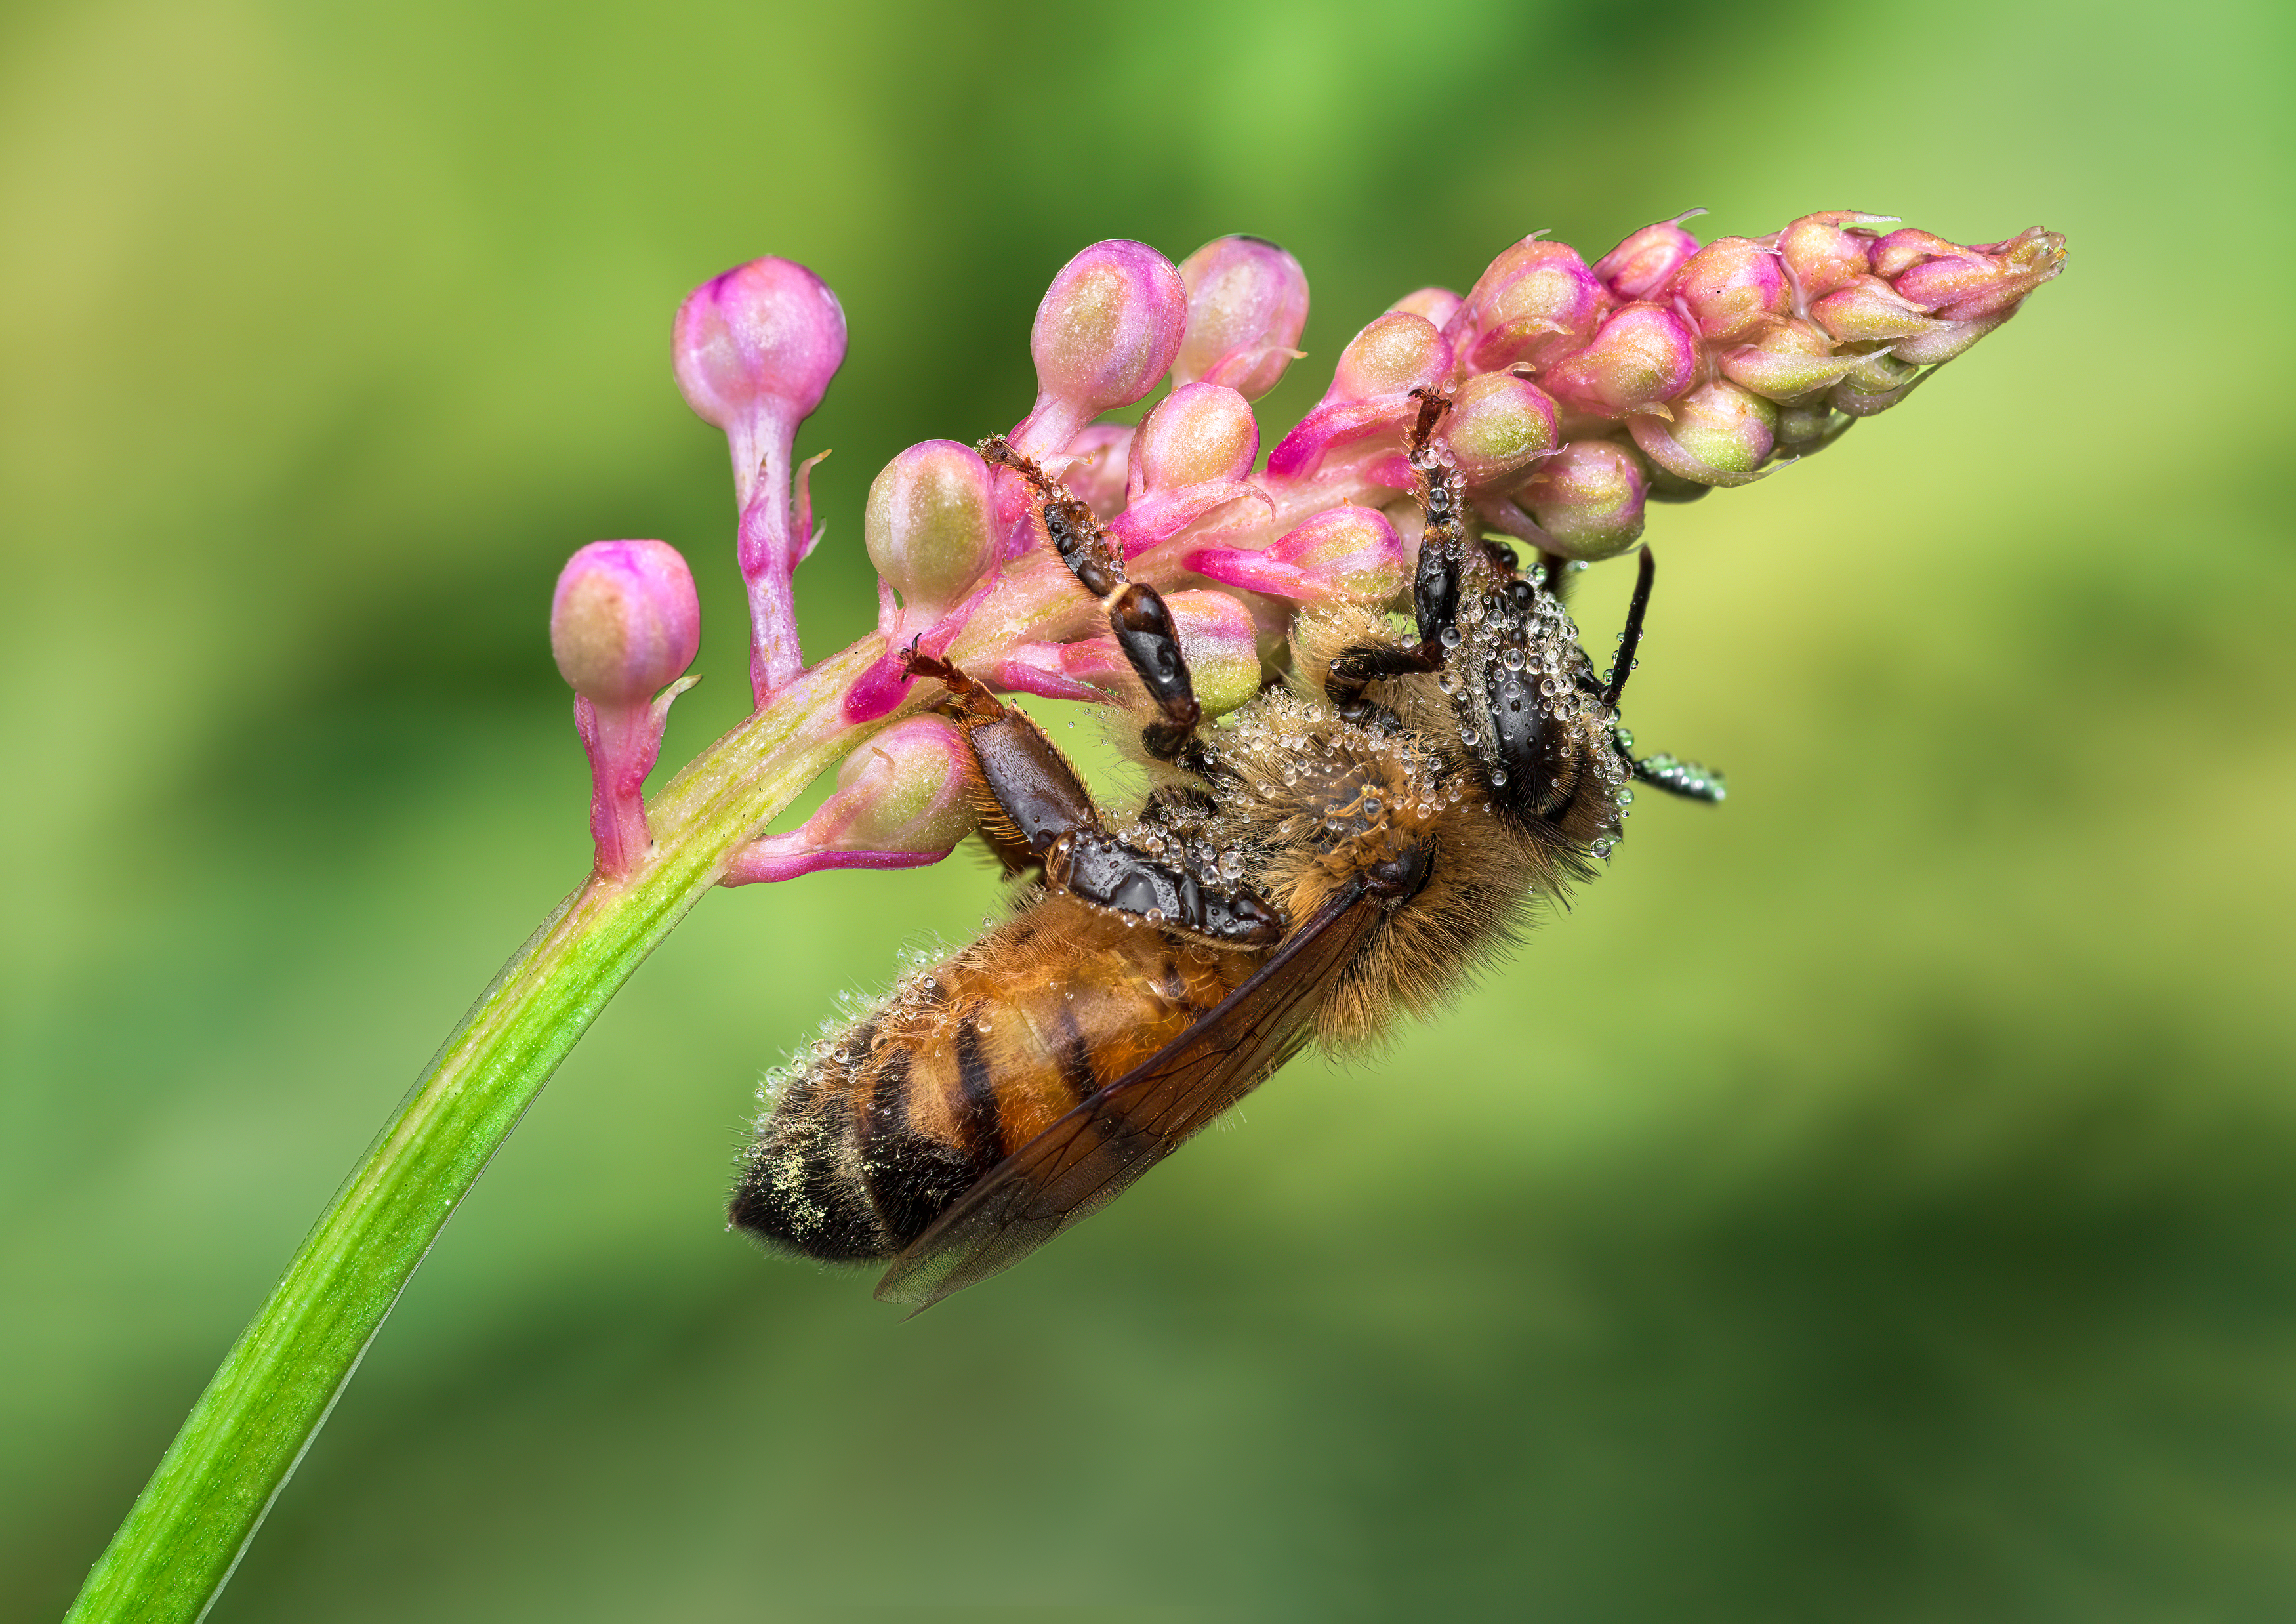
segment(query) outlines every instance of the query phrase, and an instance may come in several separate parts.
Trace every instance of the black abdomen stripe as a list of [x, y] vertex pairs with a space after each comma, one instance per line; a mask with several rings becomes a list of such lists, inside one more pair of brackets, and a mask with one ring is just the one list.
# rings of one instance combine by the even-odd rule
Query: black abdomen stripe
[[983, 1005], [975, 1004], [958, 1024], [954, 1044], [958, 1070], [958, 1097], [951, 1103], [958, 1130], [980, 1172], [984, 1174], [1004, 1158], [1001, 1119], [989, 1064], [982, 1045], [979, 1021]]

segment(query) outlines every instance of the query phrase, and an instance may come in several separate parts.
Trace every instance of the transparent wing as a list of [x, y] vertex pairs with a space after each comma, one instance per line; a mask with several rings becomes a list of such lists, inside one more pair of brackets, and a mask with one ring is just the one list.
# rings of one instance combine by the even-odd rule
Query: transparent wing
[[1355, 956], [1376, 920], [1381, 904], [1343, 891], [1298, 929], [1248, 980], [1165, 1048], [1075, 1108], [996, 1166], [894, 1259], [874, 1292], [878, 1299], [922, 1309], [1011, 1266], [1071, 1225], [1100, 1209], [1288, 1061], [1306, 1043], [1314, 1013], [1332, 983]]

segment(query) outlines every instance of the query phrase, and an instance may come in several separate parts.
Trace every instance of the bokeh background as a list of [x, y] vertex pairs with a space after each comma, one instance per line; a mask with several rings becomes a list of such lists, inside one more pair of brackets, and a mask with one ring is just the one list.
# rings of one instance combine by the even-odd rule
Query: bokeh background
[[[0, 1617], [53, 1618], [300, 1234], [467, 1002], [586, 865], [584, 769], [544, 630], [556, 568], [594, 537], [664, 536], [702, 578], [705, 682], [676, 712], [668, 761], [738, 718], [744, 667], [723, 444], [676, 396], [666, 333], [691, 284], [765, 250], [816, 267], [849, 312], [850, 361], [806, 434], [831, 537], [799, 580], [809, 646], [825, 652], [870, 620], [857, 514], [871, 472], [906, 442], [1009, 425], [1031, 399], [1026, 326], [1050, 274], [1089, 241], [1136, 235], [1177, 258], [1221, 232], [1275, 236], [1309, 269], [1311, 356], [1262, 410], [1272, 444], [1365, 319], [1543, 226], [1588, 251], [1693, 204], [1718, 234], [1856, 205], [1972, 242], [2042, 223], [2070, 235], [2070, 272], [1902, 408], [1765, 485], [1653, 514], [1665, 569], [1630, 717], [1641, 739], [1728, 768], [1726, 808], [1644, 802], [1612, 872], [1456, 1010], [1364, 1066], [1299, 1064], [1119, 1205], [1012, 1275], [906, 1325], [856, 1275], [766, 1260], [721, 1230], [719, 1202], [758, 1074], [911, 939], [967, 931], [993, 890], [973, 863], [717, 895], [652, 958], [562, 1071], [418, 1276], [213, 1616], [219, 1620], [1507, 1617], [1596, 1620], [2279, 1620], [2296, 1615], [2296, 642], [2288, 495], [2290, 21], [2271, 4], [1556, 4], [772, 7], [35, 0], [0, 16]], [[1607, 627], [1628, 585], [1620, 565], [1589, 578], [1585, 620]]]

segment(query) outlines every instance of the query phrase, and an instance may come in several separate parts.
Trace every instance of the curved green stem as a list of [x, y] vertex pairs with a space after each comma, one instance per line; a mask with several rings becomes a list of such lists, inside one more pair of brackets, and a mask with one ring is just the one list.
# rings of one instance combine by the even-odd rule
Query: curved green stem
[[720, 878], [728, 857], [857, 739], [884, 724], [849, 725], [840, 709], [845, 689], [884, 649], [871, 637], [801, 678], [686, 767], [652, 808], [656, 844], [650, 859], [622, 881], [593, 876], [559, 907], [480, 998], [302, 1244], [266, 1301], [228, 1354], [79, 1593], [68, 1620], [195, 1620], [212, 1603], [439, 1232], [579, 1036], [660, 939]]

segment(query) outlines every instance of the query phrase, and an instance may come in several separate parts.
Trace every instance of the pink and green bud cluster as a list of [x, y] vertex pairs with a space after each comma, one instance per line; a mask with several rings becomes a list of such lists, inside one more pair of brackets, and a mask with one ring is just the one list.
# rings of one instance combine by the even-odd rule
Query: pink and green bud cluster
[[[1297, 259], [1258, 237], [1219, 237], [1176, 265], [1144, 243], [1111, 240], [1084, 249], [1053, 277], [1029, 335], [1037, 393], [994, 464], [964, 439], [929, 439], [896, 455], [870, 484], [860, 531], [881, 582], [879, 627], [824, 711], [829, 734], [883, 729], [847, 759], [834, 794], [800, 829], [750, 842], [726, 872], [729, 882], [933, 861], [972, 829], [963, 742], [951, 723], [915, 713], [939, 691], [907, 676], [906, 650], [946, 660], [995, 689], [1063, 700], [1130, 702], [1139, 685], [1096, 600], [1049, 545], [1042, 496], [1011, 463], [1029, 459], [1092, 511], [1129, 578], [1163, 594], [1206, 718], [1240, 706], [1284, 669], [1294, 616], [1342, 603], [1406, 611], [1421, 526], [1402, 437], [1424, 390], [1448, 398], [1439, 439], [1487, 533], [1515, 537], [1558, 563], [1609, 558], [1641, 539], [1649, 504], [1755, 480], [1890, 406], [2010, 316], [2063, 264], [2063, 239], [2043, 230], [1972, 248], [1869, 214], [1811, 214], [1768, 235], [1699, 241], [1680, 218], [1639, 229], [1595, 261], [1534, 234], [1504, 250], [1464, 294], [1437, 286], [1409, 291], [1338, 348], [1322, 398], [1287, 432], [1266, 434], [1254, 408], [1300, 355], [1310, 293]], [[833, 294], [805, 267], [765, 258], [704, 283], [677, 313], [674, 365], [687, 400], [729, 439], [741, 516], [735, 548], [750, 601], [753, 687], [761, 709], [802, 677], [791, 581], [817, 537], [794, 436], [824, 396], [845, 350], [845, 322]], [[664, 688], [693, 656], [696, 617], [684, 565], [660, 543], [611, 543], [583, 550], [562, 583], [553, 636], [597, 768], [600, 871], [624, 874], [647, 849], [639, 786], [659, 745]], [[1169, 386], [1134, 427], [1101, 420]]]

